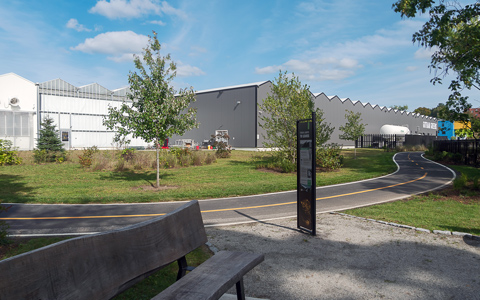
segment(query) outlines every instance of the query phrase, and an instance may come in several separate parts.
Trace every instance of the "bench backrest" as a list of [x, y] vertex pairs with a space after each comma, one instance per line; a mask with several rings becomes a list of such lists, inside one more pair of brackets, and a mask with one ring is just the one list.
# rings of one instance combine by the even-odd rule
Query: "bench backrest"
[[180, 208], [166, 215], [118, 230], [87, 236], [80, 237], [64, 241], [4, 260], [0, 262], [0, 299], [109, 299], [121, 291], [130, 286], [145, 274], [171, 263], [207, 242], [207, 239], [198, 202], [192, 201]]

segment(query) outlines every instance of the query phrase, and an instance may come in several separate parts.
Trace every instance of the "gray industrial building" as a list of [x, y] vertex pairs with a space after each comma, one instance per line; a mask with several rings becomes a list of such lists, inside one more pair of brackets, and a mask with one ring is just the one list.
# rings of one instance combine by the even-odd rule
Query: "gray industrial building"
[[[108, 107], [119, 107], [123, 101], [127, 101], [128, 87], [113, 90], [109, 90], [96, 83], [77, 87], [60, 79], [56, 79], [41, 83], [34, 83], [13, 73], [0, 75], [0, 139], [12, 140], [14, 146], [22, 150], [33, 150], [41, 120], [48, 116], [52, 119], [59, 130], [66, 149], [79, 149], [95, 146], [104, 149], [116, 147], [113, 143], [114, 132], [103, 126], [103, 118], [108, 112]], [[197, 110], [197, 117], [199, 128], [187, 132], [182, 136], [174, 136], [169, 139], [169, 145], [182, 144], [182, 140], [188, 140], [190, 144], [200, 145], [218, 132], [228, 133], [230, 145], [235, 148], [264, 148], [263, 130], [259, 125], [259, 116], [263, 114], [258, 105], [267, 97], [271, 90], [273, 84], [269, 81], [255, 83], [196, 92], [196, 102], [192, 104]], [[427, 135], [437, 135], [437, 119], [411, 113], [337, 97], [328, 97], [324, 94], [311, 94], [316, 106], [324, 111], [324, 117], [335, 129], [329, 142], [351, 146], [354, 142], [339, 140], [339, 127], [345, 124], [345, 110], [351, 110], [362, 114], [363, 123], [367, 123], [366, 134], [378, 134], [382, 126], [386, 124], [408, 127], [412, 134]], [[138, 138], [132, 139], [131, 146], [142, 147], [153, 146]]]
[[[200, 124], [199, 128], [188, 132], [181, 136], [175, 136], [170, 140], [191, 139], [200, 144], [205, 140], [209, 140], [212, 135], [222, 131], [227, 132], [230, 137], [230, 145], [235, 148], [264, 148], [263, 130], [259, 125], [259, 116], [263, 113], [258, 107], [271, 91], [272, 83], [268, 81], [196, 92], [196, 101], [192, 106], [197, 107], [197, 119]], [[437, 135], [437, 119], [410, 112], [400, 111], [389, 108], [348, 99], [341, 99], [337, 96], [329, 97], [322, 93], [318, 94], [312, 94], [316, 107], [323, 110], [325, 121], [335, 128], [329, 143], [337, 143], [346, 146], [353, 146], [353, 141], [339, 140], [339, 127], [346, 124], [345, 116], [346, 110], [362, 113], [362, 123], [367, 123], [365, 134], [379, 134], [383, 125], [395, 125], [409, 128], [412, 134], [427, 135]]]

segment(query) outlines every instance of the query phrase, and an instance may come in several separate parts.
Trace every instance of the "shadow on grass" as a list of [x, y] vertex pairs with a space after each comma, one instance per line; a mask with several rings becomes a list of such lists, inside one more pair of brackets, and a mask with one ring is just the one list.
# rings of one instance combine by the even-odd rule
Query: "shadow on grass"
[[31, 201], [35, 197], [35, 193], [33, 188], [26, 185], [24, 176], [16, 175], [8, 175], [0, 174], [0, 192], [1, 190], [0, 198], [0, 202], [7, 203], [11, 202], [14, 203], [25, 203]]
[[[133, 182], [142, 182], [147, 185], [154, 187], [156, 183], [156, 172], [143, 172], [139, 173], [131, 171], [126, 171], [122, 172], [113, 172], [106, 174], [101, 174], [98, 179], [107, 180], [113, 180]], [[164, 180], [170, 177], [173, 177], [174, 175], [169, 173], [161, 172], [160, 175], [160, 181]]]

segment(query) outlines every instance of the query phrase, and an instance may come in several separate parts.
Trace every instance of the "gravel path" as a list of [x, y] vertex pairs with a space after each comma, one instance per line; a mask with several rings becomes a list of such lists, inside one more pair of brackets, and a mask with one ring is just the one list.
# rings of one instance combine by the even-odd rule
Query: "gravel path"
[[480, 299], [480, 242], [468, 238], [421, 232], [410, 229], [399, 228], [341, 215], [323, 214], [317, 216], [317, 236], [313, 237], [296, 231], [296, 219], [286, 219], [234, 226], [206, 228], [210, 243], [219, 250], [233, 250], [265, 253], [265, 261], [248, 274], [244, 279], [247, 296], [269, 299], [472, 299]]

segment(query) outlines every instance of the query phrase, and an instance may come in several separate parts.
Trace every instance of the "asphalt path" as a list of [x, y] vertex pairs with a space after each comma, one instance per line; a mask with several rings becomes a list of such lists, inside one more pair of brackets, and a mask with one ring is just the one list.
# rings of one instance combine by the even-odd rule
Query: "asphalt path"
[[[2, 213], [0, 220], [6, 220], [10, 226], [9, 233], [18, 236], [71, 235], [101, 232], [126, 226], [168, 213], [182, 205], [184, 201], [179, 202], [170, 202], [135, 204], [92, 204], [70, 205], [27, 204], [2, 204], [10, 207], [6, 213]], [[337, 211], [391, 201], [441, 188], [450, 183], [456, 177], [453, 170], [424, 158], [421, 152], [404, 152], [395, 154], [394, 159], [398, 167], [396, 172], [382, 177], [350, 183], [328, 186], [317, 188], [317, 213]], [[296, 191], [288, 191], [261, 195], [202, 200], [199, 201], [203, 219], [206, 226], [213, 226], [237, 224], [291, 217], [296, 217]]]

